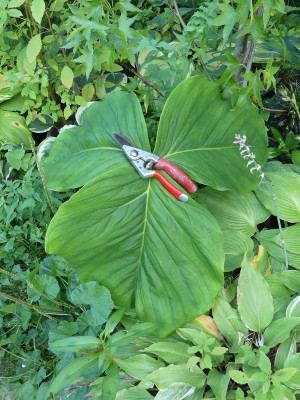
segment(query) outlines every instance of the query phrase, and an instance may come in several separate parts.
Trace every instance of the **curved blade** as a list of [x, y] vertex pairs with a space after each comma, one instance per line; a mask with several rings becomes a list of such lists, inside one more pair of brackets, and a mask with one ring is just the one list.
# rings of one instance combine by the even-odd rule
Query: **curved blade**
[[127, 146], [135, 147], [133, 143], [125, 136], [117, 132], [113, 132], [113, 133], [119, 144], [122, 147], [126, 145]]

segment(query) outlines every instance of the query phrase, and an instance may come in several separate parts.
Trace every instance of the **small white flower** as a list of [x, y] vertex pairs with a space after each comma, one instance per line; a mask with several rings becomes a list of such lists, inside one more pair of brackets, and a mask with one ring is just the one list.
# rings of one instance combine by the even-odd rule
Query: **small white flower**
[[254, 171], [258, 171], [262, 168], [261, 167], [259, 164], [255, 164], [257, 165], [255, 166], [250, 169], [250, 173], [252, 173], [253, 175]]
[[[247, 163], [247, 168], [251, 166], [252, 165], [250, 169], [250, 173], [253, 174], [256, 170], [257, 172], [261, 170], [261, 165], [256, 162], [255, 158], [255, 154], [251, 151], [251, 147], [250, 145], [246, 145], [246, 141], [247, 139], [246, 135], [241, 136], [240, 134], [235, 134], [235, 140], [232, 142], [235, 144], [239, 144], [240, 155], [246, 160], [250, 160]], [[261, 182], [265, 177], [264, 173], [262, 171], [260, 174]]]
[[26, 365], [24, 364], [22, 364], [22, 368], [26, 368]]

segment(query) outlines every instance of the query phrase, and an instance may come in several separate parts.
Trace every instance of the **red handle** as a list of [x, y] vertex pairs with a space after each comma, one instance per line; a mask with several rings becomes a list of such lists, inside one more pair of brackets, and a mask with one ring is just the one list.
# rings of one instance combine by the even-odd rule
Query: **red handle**
[[188, 196], [183, 193], [169, 182], [165, 176], [160, 173], [155, 171], [153, 177], [158, 179], [162, 184], [176, 199], [180, 201], [187, 202], [188, 200]]
[[179, 168], [175, 165], [169, 161], [161, 157], [157, 163], [156, 162], [155, 169], [159, 169], [163, 170], [171, 177], [176, 181], [190, 193], [194, 193], [197, 189], [197, 185]]

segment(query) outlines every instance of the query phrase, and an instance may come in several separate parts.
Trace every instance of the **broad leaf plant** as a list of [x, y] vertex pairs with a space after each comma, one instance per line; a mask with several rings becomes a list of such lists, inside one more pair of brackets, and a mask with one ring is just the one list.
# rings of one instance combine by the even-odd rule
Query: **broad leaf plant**
[[[45, 177], [50, 189], [63, 190], [84, 186], [68, 201], [62, 205], [50, 223], [46, 238], [46, 252], [61, 255], [77, 269], [82, 282], [93, 280], [107, 287], [117, 305], [136, 308], [141, 321], [155, 322], [159, 336], [165, 336], [178, 327], [209, 310], [215, 297], [223, 283], [224, 255], [221, 232], [217, 222], [207, 209], [191, 198], [186, 205], [176, 201], [153, 179], [143, 181], [130, 165], [112, 135], [114, 131], [120, 132], [130, 138], [137, 147], [150, 151], [145, 122], [139, 102], [135, 95], [117, 91], [106, 96], [102, 102], [92, 104], [85, 112], [80, 126], [65, 130], [57, 138], [48, 157], [44, 162]], [[238, 146], [233, 143], [236, 132], [246, 136], [259, 163], [263, 165], [266, 161], [267, 149], [266, 129], [262, 118], [254, 108], [231, 109], [229, 103], [221, 97], [217, 85], [210, 82], [203, 76], [196, 76], [185, 80], [175, 88], [167, 101], [160, 120], [154, 152], [175, 163], [197, 182], [219, 190], [234, 190], [242, 193], [256, 188], [259, 182], [259, 174], [249, 174], [246, 161], [241, 157]]]

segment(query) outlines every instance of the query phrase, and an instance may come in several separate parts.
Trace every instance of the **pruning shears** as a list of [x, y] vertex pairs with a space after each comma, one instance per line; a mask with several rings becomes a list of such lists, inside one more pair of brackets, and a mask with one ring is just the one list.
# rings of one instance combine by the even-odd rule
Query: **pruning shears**
[[188, 202], [188, 196], [175, 187], [163, 174], [150, 168], [154, 167], [157, 170], [163, 170], [183, 187], [187, 190], [188, 193], [194, 193], [197, 189], [197, 185], [178, 167], [169, 161], [154, 154], [135, 147], [133, 143], [125, 136], [114, 131], [114, 135], [123, 151], [130, 162], [142, 178], [149, 178], [153, 177], [158, 179], [165, 188], [178, 200], [184, 202]]

